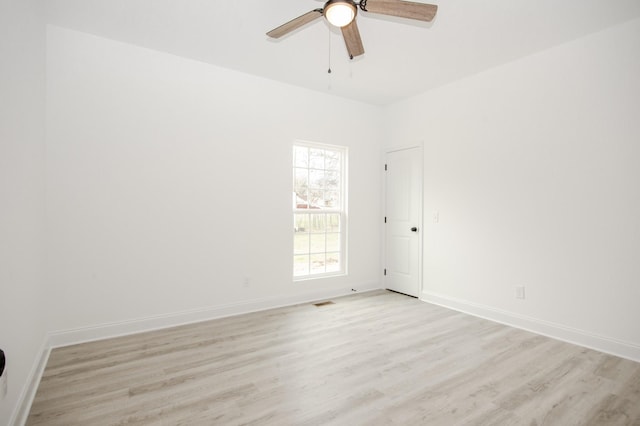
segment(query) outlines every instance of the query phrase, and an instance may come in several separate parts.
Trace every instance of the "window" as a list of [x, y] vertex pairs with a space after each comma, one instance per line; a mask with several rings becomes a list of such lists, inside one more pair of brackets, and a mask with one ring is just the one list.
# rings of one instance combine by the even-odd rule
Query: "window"
[[342, 274], [346, 273], [345, 255], [346, 237], [346, 148], [327, 145], [304, 143], [296, 143], [293, 148], [293, 218], [294, 234], [293, 273], [294, 279], [301, 279]]

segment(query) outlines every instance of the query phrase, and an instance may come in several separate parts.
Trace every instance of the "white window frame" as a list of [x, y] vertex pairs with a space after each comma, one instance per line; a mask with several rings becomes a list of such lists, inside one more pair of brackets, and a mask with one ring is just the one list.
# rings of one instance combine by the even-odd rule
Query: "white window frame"
[[[347, 275], [348, 270], [347, 255], [347, 240], [348, 218], [347, 211], [348, 147], [342, 146], [303, 141], [294, 141], [292, 148], [292, 187], [293, 203], [292, 201], [293, 212], [292, 216], [293, 222], [293, 251], [294, 264], [292, 269], [293, 281], [305, 281], [328, 277], [343, 276]], [[295, 153], [296, 147], [303, 147], [313, 149], [340, 152], [340, 175], [338, 208], [323, 207], [319, 209], [305, 208], [298, 208], [297, 196], [295, 191], [296, 179], [296, 163]], [[340, 266], [339, 270], [319, 273], [312, 273], [311, 263], [311, 255], [324, 253], [324, 254], [336, 252], [326, 250], [326, 242], [324, 252], [313, 252], [311, 249], [311, 236], [313, 232], [309, 231], [309, 251], [305, 254], [296, 251], [296, 214], [307, 214], [314, 215], [335, 214], [339, 214], [339, 236], [340, 240], [339, 247], [339, 262]], [[296, 275], [295, 266], [295, 257], [309, 255], [309, 263], [308, 272], [303, 275]], [[308, 170], [315, 170], [307, 165]], [[324, 233], [332, 233], [325, 230]]]

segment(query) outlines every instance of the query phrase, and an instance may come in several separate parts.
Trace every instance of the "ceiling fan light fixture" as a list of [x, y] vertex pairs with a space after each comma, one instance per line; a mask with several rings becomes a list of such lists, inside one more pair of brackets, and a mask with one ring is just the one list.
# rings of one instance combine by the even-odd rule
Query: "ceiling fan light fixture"
[[347, 0], [330, 0], [325, 4], [324, 11], [324, 15], [329, 23], [337, 27], [343, 27], [349, 24], [354, 20], [357, 11], [354, 2]]

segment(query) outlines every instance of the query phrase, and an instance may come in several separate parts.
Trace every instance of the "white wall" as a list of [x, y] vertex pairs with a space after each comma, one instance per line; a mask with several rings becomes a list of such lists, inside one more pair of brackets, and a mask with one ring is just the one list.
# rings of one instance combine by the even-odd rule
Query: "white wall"
[[[640, 359], [640, 165], [640, 20], [635, 20], [423, 94], [387, 108], [389, 144], [425, 141], [424, 208], [425, 215], [424, 298], [491, 317], [503, 319], [572, 339]], [[515, 285], [526, 286], [526, 300], [514, 299]], [[440, 223], [431, 222], [431, 211], [440, 211]]]
[[[50, 299], [52, 303], [50, 329], [67, 330], [231, 304], [256, 299], [309, 294], [320, 290], [333, 292], [379, 286], [380, 146], [379, 108], [313, 92], [189, 60], [56, 27], [47, 28], [47, 183]], [[349, 146], [349, 276], [298, 283], [292, 282], [291, 191], [291, 145], [296, 138]], [[249, 288], [242, 286], [245, 277], [251, 278]]]
[[0, 401], [0, 425], [8, 424], [12, 416], [16, 416], [21, 395], [26, 392], [32, 368], [40, 357], [45, 334], [43, 313], [44, 193], [44, 88], [45, 34], [40, 2], [24, 0], [0, 1], [0, 110], [0, 346], [7, 354], [8, 397]]

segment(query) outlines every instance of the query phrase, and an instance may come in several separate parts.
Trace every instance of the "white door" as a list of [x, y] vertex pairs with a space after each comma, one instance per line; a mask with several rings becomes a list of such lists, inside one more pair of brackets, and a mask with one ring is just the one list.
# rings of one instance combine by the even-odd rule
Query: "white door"
[[385, 169], [386, 181], [385, 210], [385, 284], [386, 288], [415, 297], [419, 296], [421, 288], [421, 275], [422, 175], [422, 151], [420, 147], [387, 152]]

